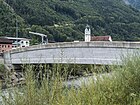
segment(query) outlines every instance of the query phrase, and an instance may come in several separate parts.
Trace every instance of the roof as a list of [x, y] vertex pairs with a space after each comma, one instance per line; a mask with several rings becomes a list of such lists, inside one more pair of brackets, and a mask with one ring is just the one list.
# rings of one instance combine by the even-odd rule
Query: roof
[[10, 40], [31, 40], [26, 38], [21, 38], [11, 37], [2, 37]]
[[92, 36], [91, 39], [91, 41], [111, 41], [111, 39], [112, 41], [111, 36]]
[[12, 41], [6, 38], [0, 38], [0, 44], [12, 44]]

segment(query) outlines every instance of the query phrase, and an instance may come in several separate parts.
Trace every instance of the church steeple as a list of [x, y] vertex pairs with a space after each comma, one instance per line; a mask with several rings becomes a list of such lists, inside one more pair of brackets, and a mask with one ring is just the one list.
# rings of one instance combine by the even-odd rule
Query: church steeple
[[91, 30], [89, 25], [87, 25], [85, 29], [85, 42], [90, 42], [91, 38]]

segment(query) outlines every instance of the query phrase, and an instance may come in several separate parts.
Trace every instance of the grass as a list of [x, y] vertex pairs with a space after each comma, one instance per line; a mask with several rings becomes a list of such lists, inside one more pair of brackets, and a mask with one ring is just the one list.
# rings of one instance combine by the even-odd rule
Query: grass
[[[53, 68], [53, 73], [50, 69], [50, 68], [46, 66], [43, 72], [44, 73], [40, 72], [39, 80], [33, 72], [34, 66], [30, 65], [25, 67], [26, 71], [25, 74], [26, 80], [26, 84], [27, 85], [22, 88], [14, 87], [12, 93], [14, 95], [9, 95], [9, 97], [3, 97], [3, 102], [4, 100], [5, 105], [140, 105], [140, 56], [132, 56], [134, 57], [127, 58], [122, 66], [114, 67], [109, 67], [114, 70], [113, 71], [110, 75], [103, 75], [101, 79], [101, 77], [97, 75], [97, 80], [90, 83], [90, 85], [84, 85], [84, 84], [79, 88], [78, 89], [73, 86], [70, 88], [66, 86], [63, 85], [63, 81], [67, 80], [67, 75], [69, 75], [68, 71], [67, 73], [68, 68], [67, 66], [65, 67], [61, 65], [55, 65]], [[62, 67], [63, 69], [63, 73], [62, 73], [61, 69]], [[91, 67], [90, 69], [96, 69]], [[11, 90], [9, 93], [10, 94]]]

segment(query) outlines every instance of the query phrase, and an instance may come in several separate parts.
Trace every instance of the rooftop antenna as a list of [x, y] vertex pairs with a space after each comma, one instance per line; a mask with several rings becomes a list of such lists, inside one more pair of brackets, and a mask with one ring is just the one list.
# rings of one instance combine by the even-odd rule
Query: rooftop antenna
[[[48, 40], [47, 35], [41, 33], [33, 32], [29, 31], [30, 35], [31, 34], [37, 35], [42, 37], [42, 44], [47, 44]], [[45, 37], [45, 41], [44, 39]]]

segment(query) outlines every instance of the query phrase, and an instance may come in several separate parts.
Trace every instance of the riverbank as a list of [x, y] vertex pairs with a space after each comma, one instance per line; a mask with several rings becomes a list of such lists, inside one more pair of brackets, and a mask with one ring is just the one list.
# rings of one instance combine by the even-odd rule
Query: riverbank
[[[26, 68], [25, 76], [25, 80], [26, 84], [24, 89], [14, 88], [14, 99], [9, 94], [9, 97], [2, 97], [3, 102], [4, 101], [5, 105], [139, 105], [140, 103], [140, 80], [139, 82], [140, 76], [140, 63], [139, 65], [140, 60], [140, 56], [135, 56], [131, 57], [126, 59], [128, 60], [124, 60], [124, 64], [121, 66], [113, 68], [113, 71], [116, 73], [110, 76], [106, 76], [102, 75], [101, 77], [97, 76], [96, 80], [90, 79], [91, 80], [86, 79], [85, 83], [81, 83], [79, 88], [75, 88], [74, 83], [69, 89], [69, 86], [64, 86], [64, 81], [66, 80], [65, 75], [66, 77], [67, 72], [63, 72], [63, 76], [59, 71], [58, 73], [60, 67], [55, 67], [53, 72], [49, 73], [52, 75], [48, 78], [46, 78], [46, 75], [40, 78], [42, 82], [38, 82], [35, 78], [36, 78], [32, 70], [31, 66]], [[89, 82], [90, 80], [90, 84], [86, 85], [84, 84]]]
[[25, 84], [25, 73], [28, 68], [31, 67], [36, 79], [39, 81], [40, 81], [44, 74], [45, 76], [46, 74], [46, 78], [50, 78], [53, 74], [55, 72], [59, 72], [59, 75], [66, 79], [68, 81], [82, 77], [86, 77], [94, 74], [98, 74], [102, 73], [111, 72], [112, 70], [113, 69], [109, 66], [105, 65], [106, 66], [96, 65], [85, 65], [69, 64], [47, 64], [41, 65], [42, 64], [38, 65], [24, 65], [19, 67], [18, 70], [13, 70], [11, 71], [5, 70], [4, 65], [1, 65], [0, 68], [0, 75], [2, 82], [2, 89], [11, 87]]

